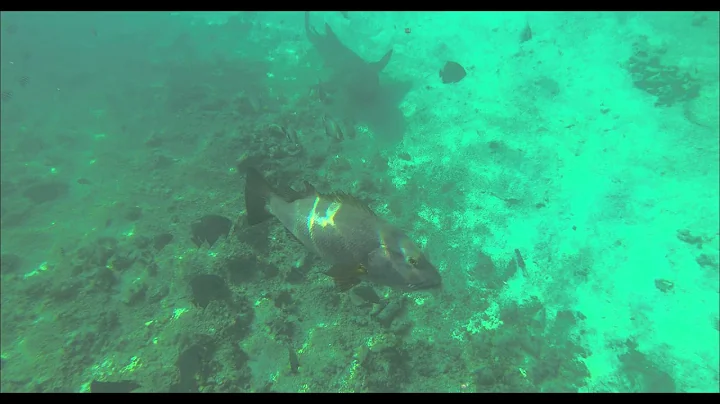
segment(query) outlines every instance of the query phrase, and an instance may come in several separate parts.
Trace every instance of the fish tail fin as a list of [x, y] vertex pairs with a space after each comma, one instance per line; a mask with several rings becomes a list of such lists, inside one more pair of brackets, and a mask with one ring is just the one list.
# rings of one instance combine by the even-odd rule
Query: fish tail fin
[[253, 168], [248, 168], [246, 172], [245, 195], [245, 202], [247, 214], [247, 220], [249, 225], [255, 225], [269, 219], [273, 216], [267, 209], [268, 199], [277, 193], [257, 169]]

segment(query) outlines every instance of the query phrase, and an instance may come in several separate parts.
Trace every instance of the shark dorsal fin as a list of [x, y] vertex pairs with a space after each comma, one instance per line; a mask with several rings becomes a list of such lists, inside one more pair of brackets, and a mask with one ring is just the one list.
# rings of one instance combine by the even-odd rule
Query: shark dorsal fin
[[379, 72], [383, 70], [389, 62], [393, 52], [392, 48], [391, 50], [386, 53], [379, 61], [369, 63], [370, 66], [377, 72]]
[[326, 37], [330, 38], [334, 40], [339, 41], [339, 40], [334, 32], [328, 23], [325, 23], [325, 31]]

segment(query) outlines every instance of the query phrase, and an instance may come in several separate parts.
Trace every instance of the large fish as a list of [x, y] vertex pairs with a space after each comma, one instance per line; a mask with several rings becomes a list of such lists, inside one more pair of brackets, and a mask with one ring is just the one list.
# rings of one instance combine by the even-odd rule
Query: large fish
[[389, 50], [379, 61], [368, 63], [341, 42], [327, 23], [325, 25], [325, 35], [321, 34], [311, 26], [309, 12], [305, 12], [305, 28], [307, 36], [324, 61], [326, 66], [334, 71], [335, 82], [346, 91], [347, 95], [356, 103], [369, 103], [375, 100], [381, 93], [381, 88], [379, 76], [379, 72], [383, 70], [390, 60], [393, 50]]
[[309, 184], [305, 182], [306, 192], [292, 197], [282, 197], [264, 178], [257, 170], [249, 168], [246, 175], [245, 198], [248, 224], [254, 225], [274, 216], [301, 242], [311, 251], [316, 253], [333, 266], [327, 274], [333, 278], [340, 289], [347, 290], [363, 280], [378, 284], [404, 289], [416, 290], [440, 286], [441, 278], [437, 269], [425, 256], [418, 246], [402, 231], [381, 219], [360, 201], [345, 193], [320, 194]]
[[335, 115], [339, 114], [370, 127], [376, 136], [375, 140], [383, 143], [388, 142], [392, 145], [402, 140], [406, 127], [405, 116], [398, 106], [412, 87], [412, 82], [395, 80], [391, 77], [384, 77], [381, 84], [380, 73], [390, 61], [393, 51], [389, 50], [378, 62], [367, 62], [340, 41], [328, 24], [324, 25], [324, 33], [320, 33], [310, 24], [310, 13], [305, 12], [305, 29], [307, 37], [324, 62], [324, 66], [334, 73], [328, 79], [326, 88], [338, 90], [329, 95], [334, 102]]

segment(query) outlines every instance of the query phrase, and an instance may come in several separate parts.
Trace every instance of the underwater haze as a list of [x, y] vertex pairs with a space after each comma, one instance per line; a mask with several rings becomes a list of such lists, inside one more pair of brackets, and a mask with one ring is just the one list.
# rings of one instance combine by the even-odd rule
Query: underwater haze
[[[720, 392], [719, 23], [717, 12], [329, 12], [3, 12], [0, 19], [1, 60], [1, 392]], [[418, 290], [375, 283], [362, 259], [341, 280], [335, 267], [305, 246], [275, 218], [250, 226], [244, 201], [246, 171], [260, 173], [287, 198], [311, 187], [334, 198], [306, 224], [330, 231], [339, 228], [340, 200], [403, 231], [412, 241], [391, 258], [393, 265], [438, 267], [443, 286]], [[422, 249], [422, 263], [405, 248], [413, 243]]]

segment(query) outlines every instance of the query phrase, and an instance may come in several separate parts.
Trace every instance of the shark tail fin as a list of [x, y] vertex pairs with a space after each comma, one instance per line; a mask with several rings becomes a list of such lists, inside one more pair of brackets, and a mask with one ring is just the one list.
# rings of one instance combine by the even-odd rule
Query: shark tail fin
[[306, 32], [307, 37], [309, 38], [311, 42], [314, 42], [317, 36], [319, 36], [318, 32], [311, 26], [310, 21], [310, 12], [306, 11], [304, 15], [305, 30]]
[[386, 53], [379, 61], [370, 63], [370, 67], [371, 66], [378, 72], [382, 71], [390, 61], [393, 51], [392, 49]]

